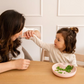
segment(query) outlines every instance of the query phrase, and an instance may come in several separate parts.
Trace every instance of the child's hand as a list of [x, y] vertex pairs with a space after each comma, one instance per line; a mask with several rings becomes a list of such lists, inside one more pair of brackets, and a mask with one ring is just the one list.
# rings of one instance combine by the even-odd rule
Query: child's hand
[[28, 38], [33, 37], [34, 31], [33, 30], [29, 30], [25, 32], [23, 36], [27, 39], [30, 39]]
[[28, 68], [30, 64], [30, 60], [24, 59], [18, 59], [17, 61], [16, 59], [14, 63], [15, 69], [23, 69], [21, 70], [26, 69]]

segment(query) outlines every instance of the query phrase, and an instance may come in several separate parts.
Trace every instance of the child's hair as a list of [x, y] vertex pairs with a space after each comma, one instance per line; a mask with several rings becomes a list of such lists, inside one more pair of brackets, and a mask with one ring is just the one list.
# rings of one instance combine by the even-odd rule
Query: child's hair
[[64, 39], [65, 44], [66, 48], [62, 51], [64, 51], [68, 53], [74, 53], [75, 52], [76, 44], [76, 33], [78, 33], [78, 31], [79, 31], [77, 27], [72, 27], [70, 28], [62, 28], [57, 31], [57, 33], [61, 33]]
[[8, 10], [4, 12], [0, 15], [0, 62], [4, 62], [9, 61], [9, 52], [14, 56], [12, 57], [16, 57], [16, 53], [17, 55], [21, 53], [17, 50], [17, 48], [18, 46], [22, 44], [21, 43], [20, 39], [17, 39], [14, 41], [11, 40], [11, 36], [12, 36], [18, 33], [23, 29], [25, 21], [25, 19], [23, 15], [14, 10]]

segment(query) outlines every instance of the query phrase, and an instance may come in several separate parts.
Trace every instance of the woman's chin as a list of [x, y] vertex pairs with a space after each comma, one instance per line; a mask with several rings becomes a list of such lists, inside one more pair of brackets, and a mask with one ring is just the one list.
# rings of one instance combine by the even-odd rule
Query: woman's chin
[[13, 38], [12, 41], [15, 41], [16, 39], [17, 38]]

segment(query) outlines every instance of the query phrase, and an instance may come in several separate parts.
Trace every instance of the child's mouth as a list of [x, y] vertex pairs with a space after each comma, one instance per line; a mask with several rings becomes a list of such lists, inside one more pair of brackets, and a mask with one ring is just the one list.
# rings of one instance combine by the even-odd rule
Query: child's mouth
[[57, 45], [55, 44], [54, 44], [55, 46]]

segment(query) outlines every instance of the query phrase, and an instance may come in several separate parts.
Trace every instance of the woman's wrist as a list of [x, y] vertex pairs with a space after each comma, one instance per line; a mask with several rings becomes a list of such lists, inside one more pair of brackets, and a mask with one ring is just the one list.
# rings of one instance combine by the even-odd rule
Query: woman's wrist
[[12, 60], [14, 61], [11, 61], [11, 67], [12, 69], [16, 69], [16, 60]]

